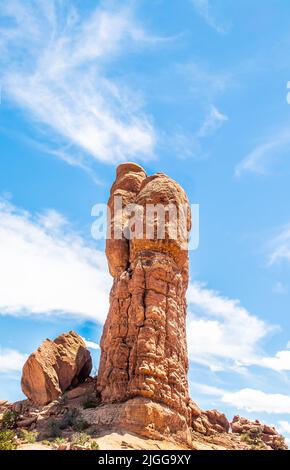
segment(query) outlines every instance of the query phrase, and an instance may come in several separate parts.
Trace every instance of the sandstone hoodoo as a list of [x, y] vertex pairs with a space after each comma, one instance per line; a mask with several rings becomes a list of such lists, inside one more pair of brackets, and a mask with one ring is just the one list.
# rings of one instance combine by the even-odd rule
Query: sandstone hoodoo
[[[106, 245], [106, 254], [113, 283], [110, 295], [110, 305], [101, 340], [101, 353], [98, 377], [89, 377], [92, 367], [92, 359], [82, 338], [74, 332], [61, 335], [53, 341], [47, 340], [28, 358], [23, 368], [22, 390], [29, 399], [12, 404], [0, 399], [0, 430], [4, 430], [3, 436], [12, 435], [11, 442], [0, 441], [0, 450], [9, 448], [26, 449], [30, 448], [67, 450], [84, 449], [140, 449], [248, 450], [287, 450], [285, 439], [272, 427], [236, 415], [230, 423], [224, 414], [216, 410], [202, 410], [189, 396], [187, 376], [188, 364], [186, 337], [186, 292], [188, 284], [188, 242], [191, 225], [190, 205], [183, 189], [173, 180], [161, 172], [149, 177], [141, 166], [132, 163], [119, 165], [108, 203], [108, 227]], [[40, 443], [28, 444], [34, 436]]]
[[92, 361], [90, 353], [87, 349], [85, 343], [79, 335], [72, 331], [66, 334], [62, 334], [53, 341], [46, 339], [35, 352], [31, 354], [24, 365], [21, 382], [23, 393], [33, 402], [40, 405], [48, 404], [60, 396], [66, 390], [70, 387], [75, 386], [84, 381], [90, 374], [92, 367]]
[[[138, 164], [121, 164], [117, 170], [117, 176], [112, 188], [108, 205], [112, 212], [106, 249], [106, 253], [110, 271], [114, 279], [110, 297], [110, 310], [105, 324], [101, 341], [101, 356], [97, 384], [103, 404], [116, 404], [110, 426], [119, 426], [146, 436], [169, 435], [181, 440], [190, 441], [190, 414], [187, 375], [188, 365], [186, 338], [186, 303], [185, 296], [188, 283], [188, 236], [191, 224], [190, 209], [185, 192], [175, 181], [161, 173], [147, 177], [145, 172]], [[169, 207], [176, 214], [172, 217], [165, 215], [162, 223], [154, 210], [163, 207], [166, 215]], [[117, 211], [114, 205], [115, 196], [122, 197], [122, 202]], [[114, 239], [116, 229], [122, 231], [122, 238]], [[135, 213], [144, 214], [141, 225]], [[112, 413], [113, 407], [108, 405], [108, 413]], [[147, 216], [151, 210], [151, 217]], [[132, 222], [132, 210], [134, 215]]]

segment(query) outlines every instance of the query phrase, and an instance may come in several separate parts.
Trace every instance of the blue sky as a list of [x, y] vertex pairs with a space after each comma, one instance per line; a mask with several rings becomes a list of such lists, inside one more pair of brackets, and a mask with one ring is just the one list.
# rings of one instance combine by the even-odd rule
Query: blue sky
[[106, 202], [117, 164], [127, 160], [139, 162], [150, 173], [162, 171], [175, 178], [187, 191], [190, 201], [200, 205], [200, 244], [198, 250], [190, 253], [191, 279], [188, 294], [188, 346], [190, 358], [189, 378], [192, 398], [204, 408], [219, 408], [231, 418], [235, 413], [273, 423], [290, 439], [290, 336], [289, 332], [290, 258], [290, 215], [289, 178], [290, 108], [287, 102], [287, 83], [290, 79], [290, 6], [286, 0], [168, 0], [115, 2], [111, 1], [0, 1], [0, 75], [1, 95], [0, 120], [0, 398], [15, 400], [22, 397], [19, 383], [23, 361], [44, 339], [74, 329], [90, 342], [96, 368], [99, 357], [97, 346], [108, 307], [108, 294], [111, 283], [104, 255], [104, 243], [91, 238], [91, 210], [94, 204]]

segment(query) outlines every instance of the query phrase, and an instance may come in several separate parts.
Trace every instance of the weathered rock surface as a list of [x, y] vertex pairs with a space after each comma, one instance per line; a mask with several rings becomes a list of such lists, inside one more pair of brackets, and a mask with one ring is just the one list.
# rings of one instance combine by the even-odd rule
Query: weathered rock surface
[[271, 449], [276, 450], [284, 450], [288, 449], [284, 439], [278, 432], [275, 428], [261, 423], [259, 420], [252, 421], [242, 417], [235, 415], [231, 423], [232, 432], [240, 435], [245, 437], [245, 439], [255, 441], [260, 441]]
[[32, 402], [40, 405], [44, 405], [54, 400], [70, 387], [75, 386], [84, 381], [90, 374], [92, 367], [92, 362], [90, 353], [81, 337], [74, 332], [61, 335], [53, 341], [47, 339], [42, 344], [35, 352], [31, 354], [24, 365], [23, 370], [21, 384], [23, 392]]
[[[148, 209], [147, 204], [159, 204], [165, 208], [170, 203], [177, 212], [183, 208], [186, 216], [173, 228], [174, 222], [164, 219], [164, 227], [165, 238], [161, 240], [157, 230], [158, 218], [144, 219], [144, 224], [137, 228], [135, 223], [135, 236], [129, 240], [107, 240], [106, 251], [110, 272], [115, 277], [110, 297], [110, 310], [105, 324], [101, 341], [101, 357], [98, 375], [98, 387], [103, 403], [120, 403], [129, 400], [123, 424], [132, 428], [132, 415], [137, 411], [133, 397], [147, 399], [146, 405], [139, 401], [135, 402], [142, 408], [138, 415], [140, 426], [144, 418], [144, 429], [148, 428], [148, 412], [151, 417], [151, 427], [164, 430], [164, 422], [172, 433], [183, 431], [186, 435], [190, 421], [190, 415], [187, 376], [188, 364], [186, 340], [186, 302], [185, 297], [188, 281], [188, 253], [187, 249], [188, 233], [191, 224], [189, 206], [186, 195], [180, 186], [164, 174], [157, 174], [147, 178], [142, 168], [134, 164], [123, 164], [117, 170], [117, 177], [112, 189], [108, 205], [112, 207], [113, 201], [112, 196], [118, 194], [124, 196], [124, 204], [135, 203], [144, 212]], [[132, 220], [126, 214], [115, 211], [110, 227], [111, 231], [120, 226], [130, 233]], [[146, 238], [146, 229], [153, 229], [151, 240]], [[178, 418], [178, 431], [176, 427], [176, 420], [172, 419], [172, 409]], [[174, 228], [178, 230], [177, 236], [170, 238]]]
[[228, 433], [230, 428], [230, 424], [228, 420], [224, 414], [216, 410], [209, 410], [205, 411], [200, 409], [196, 403], [190, 400], [191, 420], [191, 426], [192, 430], [197, 432], [206, 436], [210, 436], [218, 434]]
[[[65, 392], [64, 396], [44, 406], [38, 406], [27, 399], [13, 404], [5, 404], [5, 410], [17, 410], [19, 414], [15, 431], [17, 450], [74, 450], [78, 448], [89, 451], [92, 443], [98, 443], [100, 450], [123, 449], [155, 449], [174, 450], [172, 449], [211, 450], [277, 450], [286, 449], [283, 439], [278, 440], [273, 447], [265, 444], [259, 438], [258, 442], [254, 436], [249, 439], [244, 439], [245, 433], [221, 432], [218, 426], [213, 433], [209, 433], [192, 429], [190, 444], [171, 435], [172, 426], [179, 427], [178, 416], [172, 409], [167, 417], [175, 422], [166, 425], [166, 420], [162, 420], [163, 428], [159, 427], [161, 434], [157, 434], [158, 425], [154, 426], [160, 418], [160, 410], [164, 406], [146, 398], [134, 398], [123, 403], [105, 404], [98, 404], [96, 408], [87, 408], [88, 400], [92, 403], [97, 397], [94, 389], [95, 379], [89, 378], [76, 389]], [[87, 442], [80, 447], [74, 443], [75, 432], [80, 425], [85, 427]], [[27, 443], [22, 433], [23, 429], [35, 432], [37, 442], [31, 444]], [[200, 416], [207, 412], [203, 411], [192, 401], [189, 407], [194, 410], [193, 417]], [[132, 431], [126, 430], [123, 425], [129, 419], [133, 421]], [[55, 430], [61, 430], [62, 441], [56, 440]], [[262, 424], [266, 436], [268, 432], [272, 433], [274, 429]], [[247, 419], [247, 433], [253, 428]], [[131, 405], [132, 401], [135, 407], [133, 415]], [[255, 430], [257, 422], [252, 422]], [[76, 390], [76, 397], [72, 392]], [[147, 407], [147, 413], [143, 413]]]

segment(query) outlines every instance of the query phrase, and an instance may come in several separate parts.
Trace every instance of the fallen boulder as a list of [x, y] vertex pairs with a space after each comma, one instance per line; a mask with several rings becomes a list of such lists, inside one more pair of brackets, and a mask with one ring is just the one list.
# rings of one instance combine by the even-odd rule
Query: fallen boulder
[[45, 405], [51, 402], [64, 393], [68, 388], [76, 386], [84, 381], [90, 374], [92, 367], [92, 361], [90, 353], [81, 337], [76, 333], [72, 331], [58, 337], [53, 341], [48, 339], [44, 341], [40, 347], [29, 356], [23, 368], [21, 384], [23, 393], [34, 403], [41, 405]]

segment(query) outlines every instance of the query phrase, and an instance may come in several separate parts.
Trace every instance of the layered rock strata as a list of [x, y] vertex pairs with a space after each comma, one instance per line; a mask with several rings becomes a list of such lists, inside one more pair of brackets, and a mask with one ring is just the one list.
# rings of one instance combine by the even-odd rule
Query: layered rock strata
[[[103, 403], [108, 404], [116, 403], [120, 404], [112, 419], [111, 426], [115, 422], [129, 430], [152, 436], [152, 431], [156, 434], [178, 434], [180, 439], [187, 439], [190, 422], [190, 414], [187, 376], [188, 364], [186, 340], [186, 302], [185, 297], [188, 281], [188, 256], [187, 243], [191, 222], [189, 205], [185, 192], [175, 181], [161, 173], [148, 177], [142, 168], [134, 164], [123, 164], [118, 167], [116, 180], [112, 187], [108, 206], [112, 211], [106, 248], [109, 268], [114, 280], [110, 296], [110, 310], [105, 324], [101, 341], [101, 355], [97, 386]], [[114, 206], [114, 196], [122, 197], [122, 201], [117, 210]], [[157, 210], [162, 208], [166, 210], [163, 220]], [[122, 232], [122, 237], [114, 240], [114, 232]], [[108, 411], [112, 410], [112, 406], [108, 406]]]

